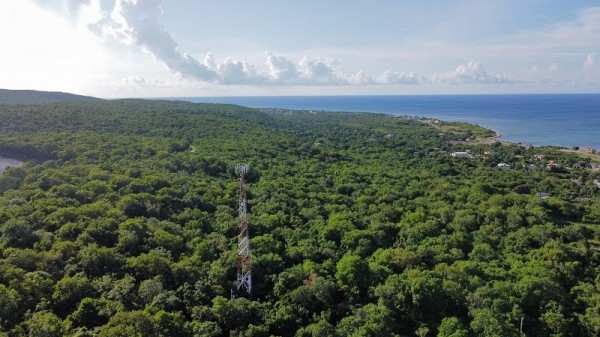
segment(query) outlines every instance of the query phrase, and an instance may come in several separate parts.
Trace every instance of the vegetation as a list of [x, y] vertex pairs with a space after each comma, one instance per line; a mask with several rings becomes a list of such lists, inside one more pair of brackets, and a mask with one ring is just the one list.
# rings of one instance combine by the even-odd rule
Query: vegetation
[[29, 104], [52, 103], [65, 101], [99, 100], [92, 97], [72, 94], [61, 92], [48, 92], [29, 90], [14, 90], [0, 89], [0, 104]]
[[[599, 247], [600, 195], [589, 160], [551, 148], [528, 148], [497, 143], [468, 145], [452, 142], [463, 135], [455, 126], [448, 133], [412, 118], [350, 113], [268, 113], [236, 106], [136, 100], [66, 102], [41, 105], [0, 106], [0, 154], [28, 160], [26, 164], [0, 174], [0, 336], [505, 336], [597, 336], [600, 332], [600, 251]], [[249, 162], [248, 195], [252, 242], [253, 298], [229, 298], [235, 286], [237, 183], [233, 166], [240, 162]], [[450, 153], [469, 149], [470, 158], [451, 157]], [[513, 170], [498, 170], [499, 162], [512, 164]]]

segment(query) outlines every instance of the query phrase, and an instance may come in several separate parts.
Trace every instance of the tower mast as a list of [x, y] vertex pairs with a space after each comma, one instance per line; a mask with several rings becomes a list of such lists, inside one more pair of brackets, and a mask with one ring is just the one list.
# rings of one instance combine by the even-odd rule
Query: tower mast
[[247, 213], [247, 204], [245, 182], [246, 175], [249, 170], [249, 164], [236, 164], [235, 171], [239, 176], [239, 197], [238, 212], [239, 216], [238, 223], [238, 239], [237, 274], [237, 291], [239, 296], [243, 296], [250, 297], [252, 290], [251, 265], [250, 244], [250, 240], [248, 228]]

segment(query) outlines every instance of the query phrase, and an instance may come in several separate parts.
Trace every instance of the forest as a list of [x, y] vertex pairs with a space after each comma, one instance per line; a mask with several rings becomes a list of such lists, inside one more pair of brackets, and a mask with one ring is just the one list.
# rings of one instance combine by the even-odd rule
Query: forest
[[[0, 336], [146, 336], [436, 336], [440, 337], [511, 336], [600, 336], [600, 173], [596, 162], [552, 147], [530, 147], [517, 144], [462, 142], [467, 138], [489, 137], [494, 133], [474, 125], [440, 122], [437, 126], [412, 117], [375, 114], [250, 109], [231, 105], [125, 99], [121, 100], [86, 100], [40, 104], [0, 105], [0, 156], [20, 159], [26, 164], [0, 174]], [[235, 296], [238, 182], [234, 169], [237, 163], [250, 164], [247, 182], [253, 285], [252, 297]], [[510, 165], [510, 169], [499, 169], [500, 162]]]

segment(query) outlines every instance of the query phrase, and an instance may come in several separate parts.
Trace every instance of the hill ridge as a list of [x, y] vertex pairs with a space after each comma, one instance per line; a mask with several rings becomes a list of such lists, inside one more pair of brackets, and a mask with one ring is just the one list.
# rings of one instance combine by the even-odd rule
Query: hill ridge
[[10, 105], [21, 104], [39, 104], [52, 103], [64, 101], [100, 100], [99, 98], [63, 92], [30, 90], [28, 89], [24, 90], [0, 89], [0, 104], [6, 104]]

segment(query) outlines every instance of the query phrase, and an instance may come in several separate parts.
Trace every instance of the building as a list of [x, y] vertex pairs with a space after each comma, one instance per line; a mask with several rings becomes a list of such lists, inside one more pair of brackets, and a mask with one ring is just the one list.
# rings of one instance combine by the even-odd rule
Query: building
[[580, 148], [580, 151], [586, 153], [590, 154], [594, 154], [596, 152], [594, 148], [587, 146], [589, 147], [584, 147]]
[[453, 157], [462, 157], [462, 158], [466, 157], [470, 157], [469, 153], [467, 152], [452, 152], [451, 155]]
[[500, 163], [496, 166], [500, 169], [503, 170], [511, 170], [512, 168], [513, 167], [509, 164], [505, 163]]

